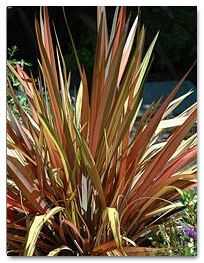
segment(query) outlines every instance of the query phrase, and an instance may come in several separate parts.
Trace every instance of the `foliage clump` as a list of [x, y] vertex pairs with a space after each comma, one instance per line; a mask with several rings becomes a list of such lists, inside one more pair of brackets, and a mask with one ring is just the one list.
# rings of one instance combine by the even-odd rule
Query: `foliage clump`
[[[53, 46], [48, 10], [45, 6], [40, 14], [40, 23], [35, 19], [36, 35], [40, 54], [39, 67], [41, 71], [36, 81], [18, 63], [15, 68], [8, 62], [8, 69], [19, 81], [27, 97], [30, 113], [25, 110], [16, 98], [12, 82], [8, 80], [8, 93], [12, 97], [22, 121], [21, 123], [8, 106], [7, 131], [7, 160], [8, 182], [7, 193], [8, 215], [8, 254], [31, 256], [46, 255], [106, 255], [111, 256], [134, 255], [154, 255], [165, 252], [166, 248], [145, 246], [145, 240], [153, 233], [166, 215], [184, 207], [179, 198], [182, 189], [191, 188], [196, 184], [196, 150], [197, 142], [195, 133], [186, 139], [187, 134], [196, 121], [197, 112], [195, 104], [188, 108], [178, 116], [167, 118], [171, 113], [192, 91], [173, 101], [176, 93], [188, 75], [193, 65], [160, 105], [156, 102], [149, 106], [138, 123], [130, 141], [130, 135], [137, 119], [142, 102], [142, 93], [145, 80], [152, 61], [152, 53], [158, 37], [157, 33], [148, 49], [144, 50], [146, 29], [138, 23], [138, 16], [130, 27], [125, 7], [116, 8], [110, 33], [107, 29], [106, 12], [105, 7], [98, 7], [97, 32], [97, 40], [92, 77], [92, 87], [88, 89], [86, 70], [80, 63], [68, 23], [65, 20], [78, 67], [80, 79], [80, 84], [76, 100], [74, 104], [70, 96], [70, 87], [71, 73], [67, 67], [60, 48], [60, 43], [54, 29], [57, 46]], [[158, 137], [168, 128], [172, 128], [172, 132], [164, 142], [158, 142]]]

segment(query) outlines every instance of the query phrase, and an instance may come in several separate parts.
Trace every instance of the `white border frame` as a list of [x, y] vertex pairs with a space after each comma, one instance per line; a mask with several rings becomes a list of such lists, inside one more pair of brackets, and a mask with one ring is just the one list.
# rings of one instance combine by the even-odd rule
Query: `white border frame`
[[[84, 2], [82, 1], [74, 1], [64, 0], [57, 1], [55, 0], [37, 0], [29, 2], [21, 0], [15, 1], [10, 0], [6, 1], [1, 1], [0, 10], [0, 37], [1, 35], [0, 44], [0, 132], [0, 145], [1, 149], [0, 156], [1, 167], [0, 192], [1, 208], [0, 239], [0, 262], [6, 262], [14, 259], [26, 261], [30, 258], [14, 257], [7, 257], [6, 254], [6, 178], [6, 6], [41, 6], [45, 5], [52, 6], [67, 6], [71, 5], [80, 6], [95, 6], [99, 5], [112, 6], [124, 5], [129, 6], [176, 6], [197, 6], [198, 10], [198, 86], [199, 120], [198, 124], [199, 128], [199, 132], [198, 136], [199, 140], [199, 152], [198, 156], [199, 180], [199, 206], [198, 211], [199, 227], [198, 257], [194, 258], [178, 257], [171, 259], [175, 262], [192, 259], [199, 262], [204, 256], [204, 250], [202, 245], [204, 244], [204, 235], [202, 217], [201, 213], [203, 204], [203, 192], [202, 188], [204, 175], [204, 161], [201, 161], [204, 155], [204, 135], [203, 124], [204, 104], [203, 100], [204, 96], [204, 76], [203, 72], [204, 68], [203, 54], [202, 47], [204, 47], [203, 35], [204, 17], [204, 11], [202, 3], [204, 0], [187, 0], [183, 1], [179, 0], [137, 0], [133, 1], [129, 0], [124, 1], [120, 0], [110, 1], [89, 0]], [[149, 257], [140, 258], [136, 257], [130, 258], [121, 258], [118, 260], [133, 260], [147, 262], [150, 260], [157, 261], [172, 260], [168, 257], [157, 257], [153, 258]], [[51, 258], [56, 262], [59, 260], [67, 260], [71, 262], [82, 258], [57, 258]], [[43, 260], [49, 260], [45, 257], [41, 258], [36, 258], [32, 257], [31, 260]], [[83, 258], [83, 260], [95, 260], [95, 257]], [[110, 260], [107, 258], [97, 257], [97, 260]], [[112, 258], [111, 260], [116, 260], [116, 258]]]

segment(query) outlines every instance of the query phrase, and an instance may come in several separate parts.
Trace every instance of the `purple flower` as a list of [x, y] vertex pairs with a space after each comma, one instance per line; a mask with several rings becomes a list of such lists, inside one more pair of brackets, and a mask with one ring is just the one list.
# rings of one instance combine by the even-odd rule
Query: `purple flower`
[[188, 238], [194, 238], [192, 239], [197, 240], [197, 230], [193, 227], [189, 227], [188, 225], [182, 224], [182, 227], [186, 236], [190, 237]]
[[184, 230], [184, 231], [187, 236], [193, 238], [195, 241], [197, 238], [197, 231], [192, 227], [193, 228], [189, 227]]

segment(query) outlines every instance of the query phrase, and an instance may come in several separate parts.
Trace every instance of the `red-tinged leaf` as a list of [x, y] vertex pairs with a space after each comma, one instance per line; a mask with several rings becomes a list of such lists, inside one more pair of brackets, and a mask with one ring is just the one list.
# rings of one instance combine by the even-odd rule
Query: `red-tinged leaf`
[[35, 25], [38, 43], [41, 55], [42, 61], [42, 68], [43, 74], [46, 80], [47, 84], [48, 91], [50, 99], [51, 106], [52, 112], [57, 133], [58, 133], [61, 143], [62, 141], [63, 134], [62, 119], [61, 102], [58, 89], [57, 86], [56, 79], [55, 81], [53, 70], [51, 66], [44, 46], [42, 41], [42, 37], [40, 33], [40, 29], [37, 20], [35, 20]]
[[104, 243], [106, 244], [102, 244], [94, 248], [92, 252], [93, 255], [101, 254], [103, 255], [107, 252], [113, 250], [117, 248], [116, 242], [115, 241], [112, 241], [108, 242]]
[[[157, 34], [153, 40], [144, 58], [140, 69], [137, 70], [137, 77], [135, 77], [133, 81], [131, 77], [129, 76], [134, 76], [135, 72], [130, 68], [127, 75], [126, 74], [127, 79], [125, 79], [121, 89], [119, 91], [118, 99], [115, 105], [109, 121], [108, 124], [110, 128], [111, 129], [107, 129], [108, 141], [112, 142], [116, 136], [118, 129], [120, 129], [120, 124], [124, 122], [126, 118], [125, 115], [122, 120], [121, 117], [122, 113], [123, 114], [124, 109], [124, 105], [127, 99], [128, 99], [128, 106], [126, 111], [133, 111], [133, 107], [135, 110], [135, 106], [139, 105], [140, 101], [140, 96], [142, 92], [142, 87], [143, 87], [142, 83], [144, 80], [145, 75], [147, 68], [148, 63], [151, 56], [154, 45], [155, 45], [158, 34]], [[124, 141], [126, 141], [129, 136], [129, 127], [127, 127], [126, 130], [126, 135], [122, 135], [124, 136]], [[138, 56], [135, 56], [132, 62], [134, 66], [138, 64], [136, 63], [139, 63]], [[126, 142], [123, 147], [126, 149], [127, 147]], [[111, 132], [111, 134], [112, 138], [109, 137]], [[134, 102], [133, 99], [133, 94], [134, 96]], [[135, 105], [135, 101], [136, 99], [136, 103]]]
[[[11, 84], [10, 80], [9, 79], [7, 80], [8, 86], [7, 93], [12, 97], [14, 101], [18, 111], [23, 121], [24, 125], [28, 128], [28, 116], [27, 118], [26, 114], [22, 108], [19, 102], [16, 97], [16, 95]], [[14, 68], [13, 70], [15, 70]]]
[[74, 187], [76, 178], [74, 177], [73, 172], [71, 169], [70, 165], [65, 152], [62, 145], [59, 140], [59, 138], [56, 134], [52, 127], [50, 125], [45, 117], [40, 114], [39, 113], [39, 118], [43, 128], [45, 134], [45, 138], [47, 138], [47, 140], [51, 140], [57, 150], [56, 154], [59, 155], [61, 163], [61, 166], [59, 167], [63, 167], [64, 171], [65, 172], [61, 175], [64, 175], [63, 179], [65, 180], [65, 184], [69, 185], [68, 186], [69, 195], [70, 194], [72, 194], [72, 187]]
[[[134, 116], [136, 112], [138, 105], [138, 97], [135, 97], [133, 101], [133, 105], [131, 109], [124, 115], [124, 119], [117, 131], [117, 135], [113, 143], [113, 149], [111, 153], [112, 157], [115, 154], [127, 131]], [[124, 153], [124, 157], [122, 154], [122, 158], [126, 157], [125, 156], [125, 150]], [[111, 157], [110, 160], [112, 159]]]
[[98, 172], [92, 155], [91, 154], [90, 149], [89, 149], [87, 144], [86, 143], [83, 139], [84, 138], [80, 138], [78, 134], [77, 138], [81, 152], [82, 158], [87, 171], [92, 181], [95, 188], [98, 193], [100, 200], [104, 208], [105, 207], [106, 207], [104, 192], [102, 186], [100, 177]]
[[107, 206], [110, 206], [110, 203], [113, 196], [114, 196], [115, 190], [117, 186], [118, 178], [116, 172], [117, 159], [117, 155], [115, 155], [111, 163], [111, 167], [109, 169], [108, 176], [104, 177], [103, 181], [103, 185], [105, 190], [104, 191], [106, 198], [107, 202]]
[[111, 115], [108, 120], [106, 125], [107, 127], [107, 139], [109, 144], [112, 143], [116, 136], [118, 130], [121, 124], [121, 119], [123, 116], [123, 120], [125, 119], [123, 115], [124, 109], [123, 105], [124, 105], [126, 100], [128, 97], [130, 91], [136, 83], [136, 79], [129, 88], [128, 86], [122, 88], [121, 92], [119, 91], [118, 97], [115, 103], [114, 107], [111, 111]]
[[96, 49], [95, 59], [93, 71], [92, 84], [91, 102], [90, 113], [90, 144], [91, 148], [93, 147], [93, 143], [95, 131], [96, 124], [95, 124], [98, 112], [99, 112], [99, 105], [104, 88], [105, 78], [105, 65], [104, 67], [105, 61], [105, 47], [104, 36], [104, 32], [103, 13], [102, 16], [100, 20], [100, 24], [97, 42]]
[[62, 223], [63, 223], [69, 226], [72, 230], [76, 236], [83, 244], [84, 245], [85, 245], [85, 241], [82, 237], [79, 231], [75, 225], [73, 223], [66, 219], [63, 219]]
[[144, 128], [148, 123], [149, 122], [151, 117], [152, 117], [152, 113], [154, 108], [154, 103], [151, 103], [147, 109], [145, 111], [143, 115], [139, 121], [136, 132], [132, 140], [133, 144], [137, 138], [138, 137], [141, 132], [142, 134], [142, 132]]
[[52, 68], [55, 80], [56, 85], [58, 90], [59, 90], [58, 82], [58, 78], [56, 66], [54, 51], [53, 46], [53, 42], [51, 34], [49, 18], [48, 12], [48, 8], [47, 7], [43, 7], [43, 15], [44, 25], [42, 29], [41, 27], [41, 31], [43, 35], [43, 37], [45, 49], [47, 51], [48, 59], [49, 57], [50, 64]]
[[126, 7], [120, 7], [120, 10], [118, 15], [117, 26], [116, 25], [117, 30], [115, 34], [114, 40], [113, 43], [111, 57], [112, 57], [111, 61], [115, 56], [116, 52], [120, 43], [122, 34], [125, 28], [126, 12]]
[[[126, 252], [127, 256], [156, 256], [158, 252], [166, 252], [166, 249], [164, 248], [157, 248], [139, 247], [128, 247], [124, 246], [124, 251]], [[95, 248], [94, 249], [92, 253], [94, 254], [92, 255], [105, 255], [106, 253], [107, 252], [113, 250], [117, 248], [115, 242], [116, 241], [111, 241], [104, 244], [102, 244]]]
[[29, 174], [29, 171], [26, 166], [24, 166], [18, 161], [15, 158], [8, 156], [7, 157], [8, 174], [11, 179], [13, 179], [16, 184], [22, 192], [23, 194], [37, 212], [41, 213], [45, 213], [48, 209], [47, 205], [45, 201], [42, 197], [40, 192], [36, 185], [33, 181]]
[[104, 90], [101, 97], [100, 102], [98, 106], [98, 112], [95, 124], [94, 136], [92, 145], [92, 153], [95, 158], [96, 150], [96, 149], [100, 147], [99, 142], [100, 142], [102, 138], [104, 133], [103, 132], [109, 117], [111, 107], [114, 97], [113, 97], [117, 81], [118, 74], [119, 70], [119, 62], [121, 58], [122, 54], [122, 50], [123, 48], [126, 35], [127, 31], [126, 33], [127, 27], [126, 29], [123, 33], [121, 41], [112, 62], [110, 66], [110, 71], [108, 75], [105, 83]]
[[194, 63], [184, 76], [178, 83], [171, 92], [162, 104], [159, 109], [152, 118], [142, 133], [137, 137], [131, 150], [128, 157], [128, 164], [135, 160], [136, 155], [139, 160], [140, 157], [146, 148], [160, 121], [163, 115], [169, 104], [175, 95], [194, 66], [196, 64]]
[[196, 183], [197, 178], [197, 174], [195, 173], [185, 174], [185, 172], [182, 173], [177, 175], [176, 175], [172, 177], [167, 180], [167, 184], [171, 185], [172, 184], [176, 182], [177, 182], [177, 178], [178, 180], [179, 181], [185, 181], [194, 182]]
[[136, 196], [138, 197], [142, 194], [144, 194], [147, 188], [151, 186], [151, 183], [153, 179], [154, 178], [160, 173], [162, 168], [165, 167], [166, 164], [169, 159], [175, 151], [180, 144], [183, 139], [187, 134], [193, 125], [196, 120], [197, 114], [197, 110], [195, 110], [188, 118], [184, 123], [184, 124], [180, 126], [178, 130], [172, 136], [168, 142], [160, 152], [154, 159], [149, 167], [145, 172], [142, 177], [142, 179], [141, 177], [138, 183], [143, 182], [141, 186], [137, 188], [137, 192]]
[[197, 155], [197, 146], [193, 146], [195, 147], [191, 148], [185, 152], [180, 156], [178, 157], [170, 163], [159, 178], [159, 180], [161, 183], [163, 178], [164, 180], [168, 178], [175, 173], [184, 167], [189, 163], [196, 159]]
[[[29, 77], [18, 64], [16, 65], [17, 69], [17, 73], [16, 71], [9, 63], [7, 64], [9, 68], [17, 78], [19, 80], [23, 87], [27, 96], [29, 106], [31, 110], [33, 118], [36, 123], [38, 123], [38, 120], [36, 110], [34, 106], [35, 97], [36, 93], [35, 90], [36, 88], [33, 79], [29, 78]], [[21, 108], [19, 101], [16, 99], [15, 94], [12, 87], [9, 79], [8, 78], [9, 89], [9, 93], [10, 91], [11, 95], [14, 100], [18, 110], [22, 118], [25, 125], [27, 125], [27, 117], [25, 113]]]
[[109, 44], [108, 48], [110, 49], [111, 46], [116, 33], [117, 20], [119, 11], [119, 7], [117, 6], [115, 10], [114, 17], [113, 19], [111, 31], [109, 40]]
[[8, 141], [7, 143], [7, 147], [10, 149], [16, 150], [18, 152], [24, 156], [26, 160], [34, 165], [36, 165], [35, 159], [34, 161], [28, 154], [30, 153], [29, 151], [25, 151], [25, 148], [20, 144], [21, 145], [17, 145]]
[[39, 190], [40, 190], [43, 197], [45, 197], [44, 193], [45, 187], [45, 183], [48, 188], [48, 182], [46, 181], [46, 177], [44, 168], [45, 166], [43, 162], [42, 157], [39, 153], [37, 149], [36, 151], [36, 159], [37, 167], [36, 165], [37, 170], [37, 174], [39, 185]]
[[16, 221], [16, 211], [13, 209], [9, 209], [7, 204], [7, 227], [8, 229], [8, 224], [11, 224]]
[[[9, 211], [10, 209], [10, 212], [13, 208], [14, 209], [23, 213], [28, 213], [32, 214], [34, 211], [30, 205], [31, 204], [25, 204], [25, 200], [22, 199], [21, 201], [20, 196], [15, 195], [10, 191], [7, 195], [7, 206]], [[8, 216], [6, 217], [12, 222], [14, 222], [14, 219], [12, 219]]]
[[124, 247], [125, 253], [126, 251], [127, 256], [156, 256], [159, 254], [157, 253], [162, 253], [162, 254], [168, 251], [167, 250], [166, 248], [157, 248], [141, 247]]
[[[187, 174], [183, 173], [182, 174], [176, 175], [168, 179], [167, 178], [166, 184], [168, 185], [175, 186], [179, 188], [184, 190], [190, 188], [190, 189], [193, 188], [197, 187], [197, 174], [195, 173], [191, 174]], [[167, 198], [171, 199], [172, 198], [172, 194], [171, 196], [167, 196]]]
[[[123, 51], [123, 55], [121, 61], [120, 69], [119, 74], [118, 83], [117, 87], [119, 84], [126, 66], [129, 57], [137, 27], [137, 22], [138, 18], [137, 16], [130, 32], [126, 43]], [[125, 172], [127, 163], [127, 149], [129, 141], [129, 137], [130, 129], [128, 129], [124, 137], [122, 145], [123, 158], [122, 159], [120, 168], [119, 173], [119, 181], [123, 180], [122, 179], [126, 181], [125, 175], [124, 177]], [[144, 31], [142, 31], [139, 46], [138, 51], [138, 55], [137, 55], [134, 63], [136, 69], [138, 68], [140, 63], [141, 63], [142, 54], [144, 38]], [[130, 93], [128, 100], [128, 106], [127, 110], [131, 110], [130, 109], [132, 105], [132, 100], [133, 98], [135, 85], [132, 85], [133, 88], [131, 88]], [[133, 78], [132, 83], [136, 82]], [[139, 100], [140, 96], [138, 96], [138, 102], [139, 104]], [[140, 90], [140, 94], [141, 96], [141, 92]], [[123, 184], [123, 182], [120, 183]]]
[[13, 141], [14, 141], [16, 145], [21, 145], [21, 148], [22, 146], [25, 150], [25, 148], [22, 144], [22, 139], [21, 141], [20, 137], [18, 133], [16, 133], [16, 130], [14, 133], [14, 128], [13, 124], [11, 124], [8, 120], [7, 122], [7, 132], [8, 136], [10, 136]]
[[107, 57], [108, 47], [108, 33], [107, 22], [106, 11], [105, 7], [98, 6], [97, 9], [97, 27], [99, 31], [100, 24], [100, 20], [103, 14], [103, 23], [104, 23], [103, 27], [104, 33], [105, 49], [105, 57]]
[[17, 78], [24, 88], [29, 97], [32, 97], [33, 95], [33, 87], [32, 82], [28, 76], [18, 64], [16, 65], [17, 69], [17, 73], [16, 71], [13, 67], [8, 61], [7, 64], [8, 67], [11, 71], [16, 77]]
[[16, 118], [12, 111], [8, 109], [11, 121], [12, 126], [15, 130], [16, 133], [19, 138], [21, 144], [25, 144], [23, 145], [26, 146], [29, 151], [32, 152], [32, 146], [25, 133], [23, 129], [19, 123], [19, 122]]
[[84, 68], [82, 73], [83, 79], [82, 78], [83, 89], [83, 97], [82, 102], [81, 119], [81, 125], [83, 128], [82, 132], [81, 132], [84, 139], [87, 140], [88, 131], [89, 127], [89, 122], [90, 114], [89, 101], [88, 86], [87, 79]]
[[123, 74], [125, 70], [129, 57], [132, 47], [136, 31], [137, 27], [138, 16], [136, 18], [129, 33], [128, 37], [126, 41], [126, 43], [124, 47], [122, 56], [121, 61], [119, 73], [118, 78], [117, 86], [119, 86], [119, 84], [121, 80]]

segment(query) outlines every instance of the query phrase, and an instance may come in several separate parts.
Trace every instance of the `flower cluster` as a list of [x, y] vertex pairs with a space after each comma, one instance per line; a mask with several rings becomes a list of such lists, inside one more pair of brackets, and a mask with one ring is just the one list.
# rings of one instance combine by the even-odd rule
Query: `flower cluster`
[[188, 225], [184, 224], [182, 224], [182, 227], [184, 232], [187, 237], [192, 238], [195, 240], [197, 240], [197, 230], [193, 227], [189, 227]]

